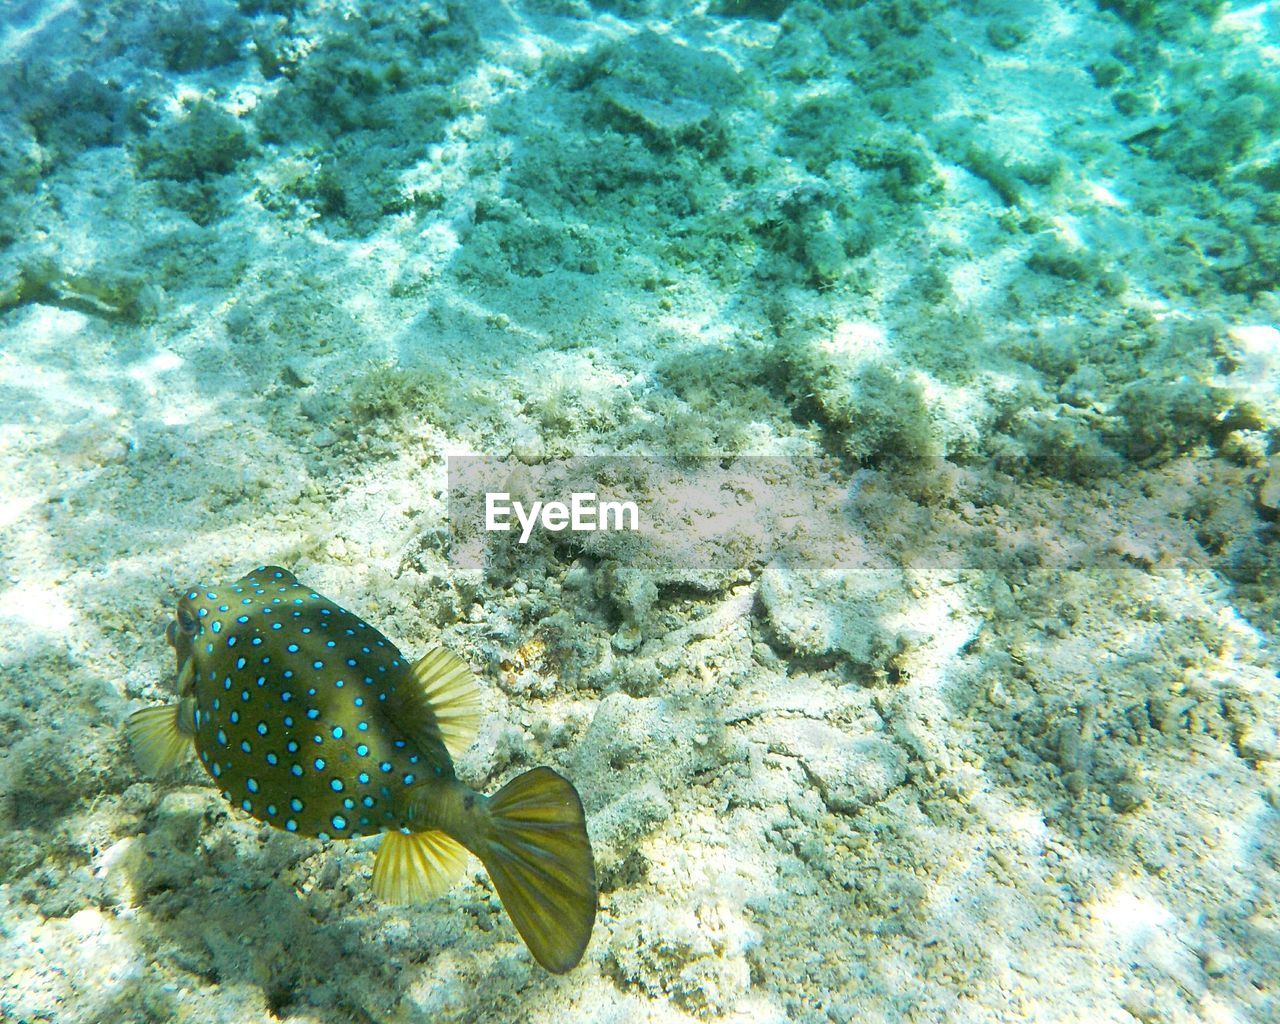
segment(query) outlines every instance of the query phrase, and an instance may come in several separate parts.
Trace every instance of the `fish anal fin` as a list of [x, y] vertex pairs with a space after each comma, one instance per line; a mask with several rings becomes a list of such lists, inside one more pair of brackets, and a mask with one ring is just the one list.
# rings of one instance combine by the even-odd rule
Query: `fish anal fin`
[[131, 714], [126, 722], [125, 733], [135, 761], [142, 772], [152, 776], [164, 774], [174, 769], [187, 755], [192, 745], [191, 736], [180, 728], [179, 721], [182, 704], [173, 704], [144, 708]]
[[393, 831], [386, 833], [376, 854], [372, 880], [373, 890], [380, 899], [392, 903], [420, 902], [440, 895], [452, 888], [463, 875], [468, 854], [462, 846], [443, 832], [431, 830], [411, 833]]

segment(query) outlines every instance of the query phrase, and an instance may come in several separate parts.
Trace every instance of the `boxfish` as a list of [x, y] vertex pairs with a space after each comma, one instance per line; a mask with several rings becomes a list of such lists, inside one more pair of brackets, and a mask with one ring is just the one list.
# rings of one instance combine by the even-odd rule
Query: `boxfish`
[[126, 737], [141, 769], [155, 775], [175, 768], [192, 750], [228, 802], [259, 821], [302, 836], [344, 840], [382, 834], [371, 882], [377, 896], [391, 902], [421, 901], [446, 891], [462, 876], [470, 850], [483, 863], [511, 920], [537, 962], [552, 973], [565, 973], [580, 962], [593, 929], [597, 903], [594, 861], [579, 794], [570, 782], [548, 766], [527, 770], [487, 797], [456, 778], [453, 760], [475, 737], [480, 722], [480, 693], [474, 674], [456, 654], [436, 647], [412, 663], [378, 630], [276, 566], [261, 566], [232, 584], [191, 586], [179, 599], [166, 636], [177, 657], [177, 703], [135, 711], [126, 722]]

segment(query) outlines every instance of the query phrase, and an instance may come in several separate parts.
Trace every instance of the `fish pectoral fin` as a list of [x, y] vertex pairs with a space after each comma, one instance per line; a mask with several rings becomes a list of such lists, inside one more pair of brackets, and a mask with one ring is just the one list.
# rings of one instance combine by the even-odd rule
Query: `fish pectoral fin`
[[452, 888], [464, 873], [468, 854], [462, 846], [443, 832], [430, 830], [411, 833], [392, 831], [385, 834], [375, 858], [372, 881], [373, 890], [379, 898], [392, 903], [420, 902], [440, 895]]
[[478, 732], [481, 716], [481, 694], [474, 675], [463, 659], [443, 648], [437, 647], [428, 651], [412, 666], [411, 675], [416, 686], [398, 695], [400, 712], [419, 723], [434, 720], [434, 726], [450, 755], [455, 758], [465, 751]]
[[539, 767], [518, 776], [489, 798], [487, 809], [490, 815], [488, 836], [477, 850], [514, 925], [535, 958], [544, 968], [559, 975], [578, 965], [588, 944], [596, 916], [597, 892], [592, 851], [578, 794], [569, 782], [549, 767]]
[[144, 708], [130, 715], [125, 724], [126, 737], [137, 765], [147, 775], [159, 775], [169, 772], [183, 760], [193, 745], [191, 736], [179, 728], [180, 703]]

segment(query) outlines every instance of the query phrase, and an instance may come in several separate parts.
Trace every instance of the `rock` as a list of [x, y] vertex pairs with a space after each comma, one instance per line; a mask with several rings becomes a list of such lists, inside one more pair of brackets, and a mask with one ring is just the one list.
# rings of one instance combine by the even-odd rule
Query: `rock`
[[214, 790], [185, 788], [166, 794], [157, 806], [149, 830], [121, 853], [120, 863], [138, 894], [143, 896], [166, 890], [178, 890], [190, 887], [206, 868], [197, 852], [198, 840], [207, 819], [225, 813], [224, 806]]
[[770, 748], [798, 758], [819, 789], [823, 800], [832, 811], [849, 813], [881, 800], [907, 779], [907, 760], [903, 751], [894, 743], [877, 735], [854, 736], [828, 724], [810, 719], [786, 719], [777, 722], [771, 730]]
[[658, 786], [649, 782], [622, 794], [618, 799], [590, 817], [590, 828], [594, 849], [597, 875], [605, 892], [625, 875], [628, 865], [637, 855], [637, 846], [642, 839], [669, 818], [673, 812], [672, 804]]
[[658, 587], [647, 574], [631, 566], [607, 560], [596, 575], [595, 589], [598, 596], [610, 602], [621, 615], [625, 623], [641, 626], [659, 595]]
[[1271, 456], [1267, 464], [1266, 473], [1259, 490], [1258, 499], [1259, 505], [1266, 509], [1274, 511], [1280, 508], [1280, 455]]
[[686, 144], [705, 149], [715, 143], [717, 114], [742, 88], [740, 78], [731, 64], [712, 49], [680, 46], [665, 35], [644, 31], [604, 51], [598, 60], [602, 76], [597, 87], [601, 115], [619, 131], [635, 134], [657, 150], [669, 150]]
[[635, 126], [638, 131], [660, 144], [670, 147], [682, 141], [694, 138], [710, 121], [714, 112], [710, 105], [698, 101], [675, 97], [667, 99], [653, 99], [638, 95], [625, 87], [612, 83], [607, 83], [602, 89], [603, 96], [623, 118], [624, 122]]
[[766, 568], [760, 579], [759, 594], [761, 605], [778, 640], [786, 647], [803, 656], [842, 653], [858, 664], [869, 665], [874, 661], [884, 633], [881, 622], [892, 607], [885, 602], [893, 593], [900, 593], [900, 574], [886, 565], [868, 564], [861, 568], [815, 570], [790, 566], [776, 560]]
[[1239, 736], [1238, 747], [1241, 756], [1254, 760], [1275, 760], [1280, 757], [1280, 737], [1273, 726], [1259, 722], [1246, 727]]
[[298, 359], [292, 359], [287, 361], [281, 371], [281, 377], [284, 383], [291, 387], [300, 388], [310, 386], [315, 383], [315, 378], [306, 363]]
[[699, 1016], [718, 1016], [730, 1011], [747, 992], [752, 982], [746, 952], [759, 942], [759, 938], [734, 911], [724, 905], [704, 904], [694, 912], [652, 905], [618, 924], [605, 955], [607, 968], [619, 984], [654, 996], [663, 994], [689, 1012]]

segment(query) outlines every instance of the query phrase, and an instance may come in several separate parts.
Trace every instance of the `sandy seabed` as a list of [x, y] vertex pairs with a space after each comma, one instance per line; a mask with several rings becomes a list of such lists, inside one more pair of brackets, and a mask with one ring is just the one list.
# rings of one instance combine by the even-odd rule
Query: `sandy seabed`
[[[1280, 486], [1280, 19], [1273, 4], [1093, 2], [495, 0], [491, 3], [213, 0], [203, 3], [9, 3], [0, 39], [0, 1018], [24, 1022], [802, 1021], [1270, 1022], [1280, 1019], [1280, 711], [1276, 656]], [[415, 654], [443, 642], [474, 666], [485, 688], [486, 723], [458, 770], [484, 791], [537, 763], [554, 765], [582, 791], [602, 889], [596, 931], [581, 967], [553, 978], [528, 957], [477, 862], [453, 892], [425, 906], [386, 907], [370, 895], [371, 843], [308, 841], [265, 827], [226, 805], [194, 762], [168, 780], [140, 777], [121, 739], [126, 714], [174, 695], [166, 628], [177, 593], [196, 580], [230, 581], [260, 563], [282, 563]], [[563, 534], [497, 550], [483, 570], [450, 561], [446, 457], [467, 452], [538, 462], [577, 454], [762, 456], [831, 519], [832, 557], [781, 557], [711, 523], [669, 521], [659, 543]]]

